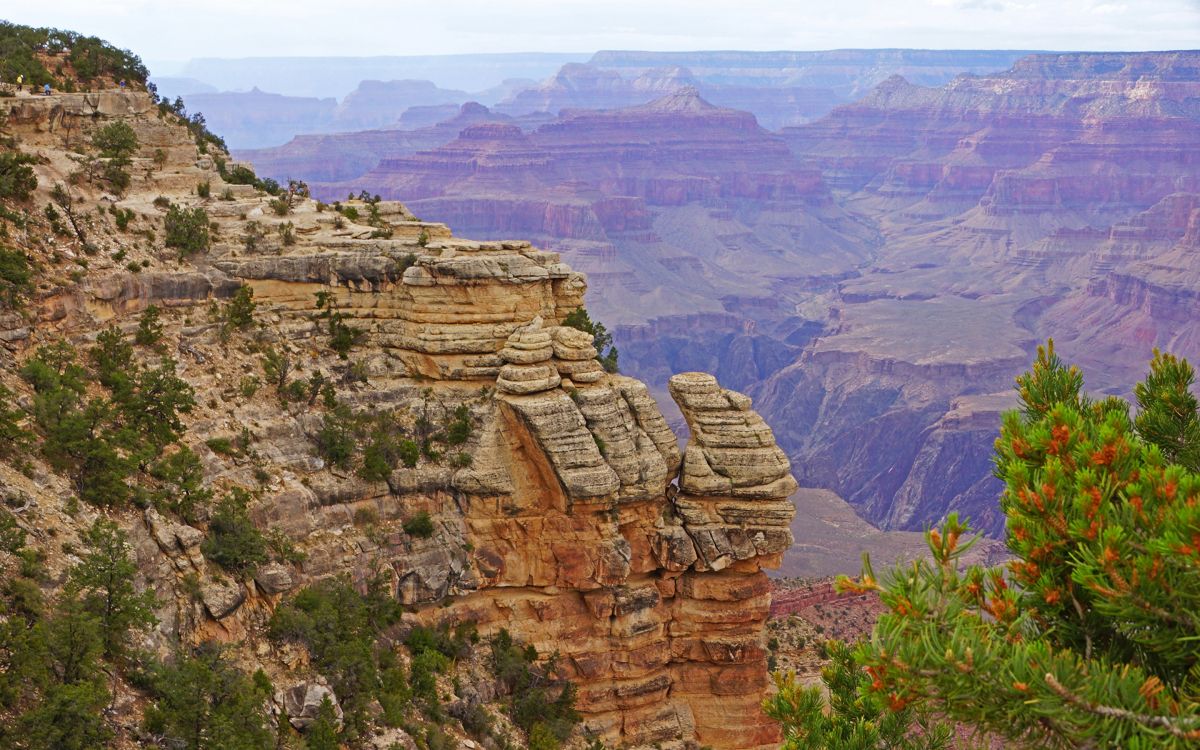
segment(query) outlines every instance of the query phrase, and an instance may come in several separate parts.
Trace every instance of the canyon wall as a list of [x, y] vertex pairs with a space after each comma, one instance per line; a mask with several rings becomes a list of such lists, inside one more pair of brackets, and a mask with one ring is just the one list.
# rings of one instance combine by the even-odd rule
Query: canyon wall
[[[255, 510], [262, 523], [283, 528], [310, 553], [299, 577], [349, 570], [364, 578], [379, 559], [389, 567], [402, 602], [442, 607], [431, 616], [473, 620], [489, 633], [503, 626], [544, 653], [557, 652], [579, 692], [587, 730], [626, 746], [693, 741], [715, 747], [767, 747], [777, 736], [758, 708], [767, 680], [761, 631], [770, 597], [763, 568], [775, 566], [791, 541], [788, 462], [745, 397], [720, 388], [713, 377], [696, 373], [672, 377], [671, 388], [692, 434], [681, 458], [673, 435], [643, 383], [602, 371], [588, 335], [554, 324], [583, 301], [584, 279], [550, 255], [518, 243], [465, 243], [443, 238], [420, 250], [415, 264], [396, 279], [386, 269], [399, 255], [322, 247], [313, 255], [222, 262], [217, 267], [255, 288], [256, 298], [298, 322], [306, 318], [314, 291], [336, 289], [339, 309], [369, 327], [371, 347], [400, 374], [428, 379], [405, 387], [403, 380], [359, 397], [375, 411], [403, 407], [424, 388], [448, 410], [467, 403], [478, 426], [463, 449], [473, 457], [469, 468], [397, 468], [384, 488], [337, 484], [322, 492], [284, 491]], [[346, 554], [346, 538], [321, 541], [365, 507], [396, 523], [420, 508], [432, 512], [438, 532], [419, 546], [400, 534], [375, 551]]]
[[[778, 565], [791, 540], [793, 478], [787, 458], [746, 396], [722, 388], [712, 376], [694, 371], [673, 376], [668, 386], [690, 434], [683, 450], [643, 382], [604, 371], [589, 334], [560, 324], [585, 301], [586, 279], [553, 254], [519, 241], [477, 242], [455, 238], [444, 225], [418, 221], [402, 204], [349, 202], [377, 222], [368, 227], [300, 197], [282, 215], [252, 186], [227, 184], [182, 128], [158, 117], [144, 93], [15, 98], [6, 105], [8, 122], [24, 148], [47, 155], [38, 168], [44, 191], [73, 167], [61, 144], [118, 119], [133, 126], [144, 151], [164, 149], [166, 165], [140, 171], [121, 199], [81, 189], [81, 199], [131, 212], [133, 227], [162, 229], [165, 210], [158, 195], [207, 213], [213, 240], [208, 250], [188, 259], [152, 240], [130, 244], [103, 212], [88, 212], [94, 256], [85, 275], [71, 276], [68, 256], [28, 237], [21, 238], [44, 266], [28, 313], [0, 317], [4, 382], [23, 395], [28, 389], [13, 373], [36, 346], [64, 337], [83, 346], [108, 324], [130, 330], [150, 304], [162, 310], [164, 351], [173, 352], [196, 397], [185, 440], [201, 457], [206, 487], [255, 487], [250, 513], [258, 527], [284, 537], [301, 555], [261, 566], [251, 579], [225, 575], [204, 555], [202, 530], [156, 508], [113, 514], [135, 542], [139, 584], [156, 593], [158, 622], [146, 646], [165, 654], [182, 644], [214, 639], [231, 643], [246, 662], [264, 669], [277, 682], [317, 678], [303, 659], [267, 639], [264, 622], [290, 591], [324, 578], [344, 575], [360, 586], [381, 574], [413, 623], [475, 622], [485, 637], [504, 628], [545, 655], [556, 653], [564, 676], [576, 683], [585, 732], [616, 746], [766, 748], [778, 746], [779, 732], [759, 709], [768, 684], [764, 635], [771, 594], [764, 570]], [[267, 349], [285, 359], [296, 376], [328, 383], [342, 408], [371, 419], [391, 419], [408, 435], [455, 417], [470, 426], [452, 453], [394, 462], [384, 481], [369, 481], [326, 460], [315, 447], [318, 434], [334, 415], [312, 400], [292, 404], [243, 385], [263, 372], [260, 358]], [[35, 457], [27, 476], [0, 465], [6, 495], [30, 497], [22, 522], [62, 539], [73, 538], [95, 509], [69, 510], [70, 486]], [[205, 317], [245, 285], [254, 292], [256, 326], [233, 336]], [[351, 362], [330, 350], [317, 295], [360, 335]], [[404, 523], [424, 512], [433, 521], [431, 535], [411, 533]], [[244, 452], [222, 452], [211, 447], [221, 438], [246, 441]], [[188, 189], [202, 179], [222, 198], [201, 197]], [[56, 551], [50, 569], [68, 564]]]
[[[424, 218], [449, 221], [480, 237], [530, 236], [588, 273], [593, 289], [589, 310], [616, 332], [625, 370], [653, 382], [702, 365], [756, 398], [808, 485], [835, 489], [871, 522], [886, 528], [917, 530], [958, 509], [991, 535], [1003, 533], [990, 466], [991, 444], [1001, 413], [1015, 405], [1011, 379], [1029, 364], [1035, 344], [1049, 337], [1088, 374], [1090, 390], [1128, 395], [1155, 346], [1195, 358], [1195, 197], [1200, 194], [1200, 90], [1195, 79], [1197, 52], [964, 55], [915, 51], [836, 51], [827, 53], [603, 53], [504, 103], [519, 108], [567, 107], [551, 121], [529, 127], [491, 111], [437, 147], [388, 156], [361, 178], [325, 182], [316, 191], [331, 198], [362, 189], [405, 200]], [[854, 100], [804, 124], [769, 133], [747, 113], [720, 106], [717, 90], [818, 86]], [[680, 423], [664, 388], [653, 391], [673, 422]]]
[[[610, 326], [641, 324], [665, 315], [726, 313], [728, 308], [780, 308], [780, 280], [826, 279], [849, 271], [864, 255], [872, 233], [835, 205], [818, 171], [795, 163], [784, 142], [761, 128], [750, 114], [712, 105], [694, 89], [682, 89], [644, 105], [609, 111], [576, 111], [527, 132], [513, 122], [482, 122], [465, 127], [453, 141], [431, 150], [382, 160], [370, 173], [350, 181], [312, 184], [315, 196], [331, 199], [364, 189], [387, 198], [401, 196], [417, 215], [454, 224], [474, 236], [495, 239], [519, 235], [550, 243], [589, 276], [595, 293], [589, 308]], [[797, 247], [794, 239], [805, 235], [820, 243], [819, 249]]]
[[[1011, 379], [1028, 365], [1034, 343], [1054, 336], [1060, 352], [1083, 368], [1094, 391], [1128, 396], [1156, 346], [1193, 358], [1199, 353], [1190, 319], [1193, 274], [1185, 261], [1200, 172], [1195, 156], [1200, 106], [1196, 52], [1038, 55], [1021, 59], [1009, 71], [961, 77], [939, 88], [922, 87], [894, 77], [858, 102], [839, 108], [821, 121], [782, 132], [798, 160], [815, 165], [852, 210], [877, 222], [885, 239], [872, 263], [840, 283], [827, 328], [793, 366], [780, 371], [754, 391], [768, 414], [794, 431], [780, 440], [805, 471], [802, 482], [837, 489], [870, 520], [888, 528], [916, 529], [955, 508], [993, 535], [1002, 533], [989, 457], [1000, 412], [1016, 406]], [[847, 470], [846, 450], [857, 458]]]

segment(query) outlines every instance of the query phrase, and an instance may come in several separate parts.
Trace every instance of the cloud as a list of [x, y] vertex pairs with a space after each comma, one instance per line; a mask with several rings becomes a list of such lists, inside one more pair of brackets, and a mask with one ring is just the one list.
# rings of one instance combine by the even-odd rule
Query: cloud
[[1200, 0], [954, 0], [738, 0], [603, 0], [357, 0], [351, 13], [324, 0], [56, 0], [51, 3], [9, 4], [3, 15], [16, 22], [64, 27], [103, 36], [154, 61], [197, 57], [387, 55], [522, 51], [589, 52], [604, 48], [683, 50], [706, 49], [825, 49], [847, 47], [892, 47], [1129, 50], [1195, 47], [1200, 34]]
[[984, 10], [1002, 12], [1007, 9], [1009, 5], [999, 0], [960, 0], [956, 7], [963, 10]]

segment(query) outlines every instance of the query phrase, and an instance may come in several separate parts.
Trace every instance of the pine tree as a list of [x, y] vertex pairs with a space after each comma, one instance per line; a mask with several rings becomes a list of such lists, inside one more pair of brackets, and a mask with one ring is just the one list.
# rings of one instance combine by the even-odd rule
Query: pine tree
[[242, 488], [236, 487], [215, 506], [209, 526], [209, 535], [200, 545], [205, 557], [233, 573], [242, 575], [252, 572], [258, 565], [268, 560], [266, 539], [253, 523], [248, 510], [251, 495]]
[[132, 580], [137, 571], [137, 565], [130, 559], [125, 534], [111, 521], [100, 519], [82, 536], [91, 551], [70, 571], [68, 590], [79, 593], [87, 611], [97, 618], [102, 638], [105, 657], [111, 660], [120, 660], [127, 654], [129, 636], [134, 631], [145, 629], [156, 621], [153, 612], [155, 601], [152, 591], [136, 592]]
[[1200, 745], [1200, 477], [1186, 464], [1197, 450], [1195, 400], [1188, 392], [1194, 374], [1187, 362], [1156, 353], [1148, 379], [1136, 388], [1140, 411], [1135, 421], [1121, 399], [1093, 400], [1084, 395], [1082, 373], [1060, 361], [1051, 346], [1040, 348], [1033, 370], [1017, 380], [1023, 409], [1006, 414], [996, 446], [996, 475], [1006, 483], [1000, 503], [1007, 516], [1007, 543], [1015, 559], [1003, 568], [962, 566], [968, 528], [954, 515], [927, 535], [932, 558], [900, 567], [879, 583], [867, 562], [862, 580], [842, 584], [860, 590], [877, 589], [889, 610], [878, 622], [873, 639], [855, 654], [871, 680], [866, 692], [882, 697], [894, 711], [920, 705], [1008, 740], [1013, 747], [1060, 748], [1188, 748]]
[[26, 448], [31, 441], [32, 435], [24, 428], [23, 423], [25, 415], [20, 409], [11, 408], [13, 392], [0, 383], [0, 458], [11, 458], [17, 455]]
[[103, 716], [103, 710], [109, 700], [108, 692], [99, 684], [92, 681], [51, 686], [38, 704], [19, 718], [18, 731], [22, 739], [19, 747], [29, 750], [95, 750], [106, 746], [112, 734]]
[[1135, 421], [1136, 430], [1143, 439], [1158, 446], [1168, 462], [1180, 464], [1192, 471], [1200, 471], [1200, 419], [1197, 415], [1198, 402], [1190, 389], [1194, 382], [1194, 375], [1187, 362], [1155, 350], [1150, 373], [1146, 380], [1136, 386], [1135, 395], [1140, 410]]
[[178, 450], [163, 458], [151, 468], [151, 475], [163, 483], [162, 489], [154, 494], [155, 501], [177, 513], [186, 523], [194, 523], [206, 514], [213, 492], [203, 484], [203, 465], [198, 456], [190, 448], [183, 446]]
[[266, 695], [262, 688], [232, 664], [218, 645], [205, 642], [192, 654], [179, 655], [172, 664], [162, 667], [154, 679], [156, 702], [146, 710], [146, 726], [149, 731], [164, 738], [165, 746], [193, 750], [266, 750], [274, 745], [274, 733], [269, 729], [264, 707]]
[[135, 343], [140, 346], [153, 347], [159, 347], [162, 338], [164, 329], [161, 320], [161, 310], [155, 305], [149, 305], [139, 318], [139, 324], [135, 334]]
[[944, 750], [949, 747], [950, 730], [910, 706], [898, 711], [891, 711], [880, 696], [866, 689], [870, 681], [855, 662], [853, 649], [840, 642], [832, 641], [823, 646], [830, 662], [821, 672], [823, 686], [806, 687], [798, 683], [794, 673], [778, 673], [774, 675], [777, 690], [763, 703], [766, 714], [780, 723], [786, 738], [784, 750], [806, 750], [810, 748], [836, 748], [840, 750]]
[[319, 707], [316, 719], [306, 730], [305, 739], [307, 750], [337, 750], [340, 746], [338, 738], [338, 723], [334, 707], [328, 696], [326, 696]]

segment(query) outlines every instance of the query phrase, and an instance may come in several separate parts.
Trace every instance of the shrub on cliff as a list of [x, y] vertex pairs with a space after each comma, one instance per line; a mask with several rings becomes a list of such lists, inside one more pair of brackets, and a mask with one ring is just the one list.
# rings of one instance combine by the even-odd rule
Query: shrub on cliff
[[227, 169], [225, 161], [219, 158], [215, 162], [219, 174], [226, 183], [250, 185], [271, 195], [278, 195], [282, 190], [278, 182], [270, 178], [260, 179], [251, 168], [244, 165], [235, 165], [232, 169]]
[[[93, 134], [92, 144], [107, 161], [104, 166], [103, 177], [118, 194], [127, 189], [131, 183], [131, 177], [125, 169], [131, 162], [131, 158], [137, 151], [139, 144], [134, 130], [125, 122], [118, 121], [106, 125]], [[64, 206], [68, 211], [70, 206]]]
[[[106, 686], [117, 668], [123, 667], [131, 638], [153, 620], [148, 614], [153, 601], [149, 592], [137, 593], [132, 586], [133, 566], [123, 534], [110, 521], [100, 520], [82, 535], [88, 549], [82, 560], [67, 571], [66, 583], [53, 600], [26, 571], [10, 571], [0, 584], [0, 720], [0, 746], [36, 750], [106, 747], [113, 734], [104, 710], [112, 701]], [[0, 553], [25, 553], [23, 534], [5, 533]]]
[[491, 669], [509, 695], [507, 703], [508, 712], [514, 723], [528, 733], [530, 745], [552, 750], [566, 741], [581, 718], [575, 708], [576, 688], [571, 682], [557, 677], [557, 654], [552, 655], [544, 662], [540, 662], [536, 649], [531, 645], [524, 645], [516, 641], [507, 630], [502, 629], [493, 639], [491, 645]]
[[429, 513], [425, 511], [421, 511], [411, 518], [403, 522], [402, 526], [405, 533], [411, 536], [424, 539], [432, 537], [434, 533], [435, 529], [432, 519]]
[[459, 446], [466, 442], [471, 436], [473, 429], [472, 417], [468, 405], [462, 404], [455, 408], [452, 418], [445, 430], [445, 442], [451, 446]]
[[399, 434], [394, 418], [390, 415], [378, 415], [369, 433], [367, 443], [363, 451], [363, 459], [358, 475], [369, 481], [386, 481], [399, 462], [408, 468], [415, 468], [420, 456], [420, 449], [417, 443]]
[[29, 165], [37, 163], [37, 158], [31, 155], [9, 150], [0, 151], [0, 198], [11, 199], [21, 201], [27, 200], [32, 193], [37, 188], [38, 180], [33, 170]]
[[190, 750], [204, 750], [208, 748], [236, 748], [248, 750], [266, 750], [276, 746], [268, 725], [265, 707], [269, 694], [269, 681], [250, 678], [237, 668], [219, 645], [205, 642], [191, 654], [180, 654], [172, 661], [153, 670], [149, 677], [154, 703], [146, 709], [144, 724], [146, 730], [161, 741], [162, 746]]
[[332, 294], [323, 291], [316, 294], [316, 308], [322, 310], [316, 317], [327, 319], [330, 339], [330, 346], [343, 360], [348, 359], [349, 352], [365, 338], [366, 334], [365, 330], [351, 326], [345, 322], [347, 316], [339, 311], [336, 299]]
[[122, 121], [115, 121], [104, 126], [95, 132], [92, 137], [92, 144], [104, 158], [121, 161], [126, 164], [137, 151], [139, 144], [136, 134], [130, 125]]
[[129, 555], [129, 547], [125, 533], [113, 522], [100, 518], [81, 536], [89, 551], [78, 565], [71, 569], [68, 579], [68, 592], [79, 597], [83, 607], [96, 618], [105, 657], [119, 663], [131, 649], [131, 635], [148, 627], [156, 622], [153, 612], [155, 599], [152, 591], [137, 592], [133, 582], [138, 567]]
[[305, 731], [305, 750], [340, 750], [341, 746], [338, 736], [337, 719], [334, 707], [327, 695], [320, 704], [315, 721]]
[[12, 407], [13, 392], [0, 383], [0, 458], [14, 458], [32, 441], [32, 434], [23, 426], [25, 415], [23, 411]]
[[152, 347], [157, 347], [163, 337], [163, 326], [161, 322], [161, 310], [155, 305], [149, 305], [139, 317], [139, 324], [135, 334], [135, 343], [141, 346]]
[[1200, 743], [1200, 475], [1189, 465], [1200, 448], [1196, 397], [1192, 395], [1193, 371], [1186, 361], [1156, 352], [1148, 379], [1136, 388], [1140, 414], [1131, 420], [1128, 403], [1112, 397], [1097, 401], [1083, 395], [1083, 374], [1059, 360], [1051, 345], [1040, 349], [1032, 371], [1017, 379], [1023, 409], [1006, 414], [996, 448], [996, 475], [1006, 483], [1000, 504], [1007, 516], [1007, 543], [1015, 559], [1005, 567], [962, 566], [967, 527], [954, 516], [927, 535], [932, 558], [897, 570], [879, 583], [867, 563], [862, 580], [842, 584], [855, 589], [877, 589], [889, 611], [879, 620], [873, 638], [855, 654], [869, 679], [863, 690], [898, 712], [916, 704], [1026, 747], [1111, 748], [1186, 748]]
[[299, 643], [305, 646], [315, 668], [328, 677], [345, 713], [347, 732], [352, 735], [363, 727], [371, 702], [377, 698], [384, 709], [393, 708], [392, 718], [399, 720], [398, 709], [406, 702], [403, 671], [388, 652], [375, 645], [380, 633], [399, 619], [401, 607], [390, 595], [381, 578], [369, 581], [365, 593], [360, 593], [345, 578], [322, 580], [303, 589], [290, 601], [277, 608], [269, 623], [269, 632], [272, 639]]
[[253, 288], [249, 286], [241, 286], [225, 305], [219, 306], [214, 302], [210, 308], [210, 319], [219, 324], [219, 335], [222, 341], [227, 341], [231, 333], [235, 330], [245, 330], [254, 325], [257, 305], [253, 298]]
[[161, 483], [160, 489], [151, 496], [159, 508], [171, 510], [187, 523], [195, 523], [205, 516], [213, 494], [203, 483], [203, 464], [194, 451], [185, 446], [157, 462], [150, 470], [150, 474]]
[[198, 207], [190, 210], [171, 204], [168, 209], [164, 222], [166, 246], [180, 249], [180, 255], [185, 257], [189, 255], [206, 251], [210, 243], [209, 217], [204, 209]]
[[442, 718], [442, 707], [437, 688], [437, 675], [447, 672], [455, 660], [469, 656], [474, 643], [478, 640], [474, 623], [466, 622], [458, 625], [452, 633], [448, 625], [444, 624], [437, 628], [417, 626], [412, 629], [404, 642], [412, 657], [410, 678], [411, 696], [421, 702], [425, 714], [439, 723]]
[[348, 406], [339, 405], [323, 416], [322, 423], [316, 435], [316, 445], [319, 455], [332, 466], [342, 469], [348, 469], [351, 465], [356, 447], [356, 442], [354, 430], [356, 419]]
[[[144, 367], [132, 360], [132, 350], [115, 327], [101, 334], [88, 356], [95, 368], [93, 373], [78, 362], [75, 350], [64, 342], [41, 347], [22, 365], [21, 374], [34, 389], [33, 420], [43, 438], [40, 450], [54, 468], [69, 474], [81, 499], [94, 505], [120, 507], [135, 495], [128, 480], [184, 432], [181, 416], [195, 405], [191, 387], [175, 375], [175, 362], [164, 357], [158, 367]], [[107, 390], [107, 395], [89, 390], [89, 383], [96, 381]]]
[[248, 505], [251, 498], [249, 493], [241, 488], [235, 488], [216, 505], [210, 522], [208, 535], [200, 547], [205, 557], [224, 568], [236, 574], [247, 574], [268, 559], [266, 538], [257, 528], [249, 516]]
[[28, 260], [25, 254], [19, 250], [11, 250], [0, 245], [0, 307], [15, 308], [19, 306], [24, 298], [33, 292], [32, 271]]

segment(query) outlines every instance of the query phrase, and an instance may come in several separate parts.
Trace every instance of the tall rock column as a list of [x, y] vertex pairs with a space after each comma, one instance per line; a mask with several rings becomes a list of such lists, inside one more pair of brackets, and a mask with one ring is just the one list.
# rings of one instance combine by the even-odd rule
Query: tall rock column
[[[671, 634], [673, 654], [677, 662], [672, 698], [687, 702], [694, 718], [696, 739], [703, 745], [746, 748], [778, 746], [778, 728], [762, 714], [760, 704], [768, 683], [763, 625], [768, 615], [771, 591], [763, 568], [777, 567], [792, 541], [789, 524], [796, 510], [788, 498], [798, 487], [790, 472], [790, 464], [763, 419], [752, 409], [749, 397], [721, 388], [713, 376], [703, 373], [681, 373], [669, 380], [669, 391], [681, 410], [690, 430], [673, 507], [695, 549], [696, 558], [678, 580]], [[671, 566], [670, 545], [664, 544], [663, 565]]]

